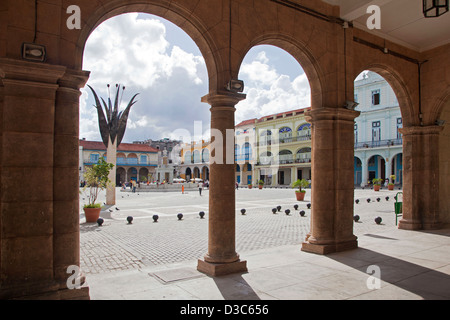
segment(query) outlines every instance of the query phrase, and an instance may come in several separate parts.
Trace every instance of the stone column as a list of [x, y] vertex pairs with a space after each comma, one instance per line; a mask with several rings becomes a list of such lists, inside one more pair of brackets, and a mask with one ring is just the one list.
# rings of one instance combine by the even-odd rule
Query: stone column
[[361, 172], [361, 187], [365, 187], [367, 185], [368, 179], [368, 158], [367, 160], [365, 155], [361, 157], [362, 168]]
[[[1, 111], [2, 122], [1, 161], [0, 261], [0, 299], [8, 299], [18, 297], [55, 296], [59, 286], [54, 277], [54, 247], [53, 228], [54, 210], [53, 206], [54, 194], [54, 151], [55, 97], [58, 87], [57, 82], [65, 72], [65, 67], [7, 59], [0, 59], [0, 80], [2, 88]], [[76, 156], [76, 168], [79, 160]], [[76, 184], [79, 178], [74, 176]]]
[[439, 135], [443, 127], [435, 126], [427, 126], [423, 127], [406, 127], [400, 130], [403, 135], [403, 217], [399, 222], [399, 229], [413, 230], [428, 229], [437, 229], [441, 227], [441, 223], [439, 215]]
[[211, 276], [218, 276], [227, 274], [247, 271], [246, 261], [241, 261], [235, 250], [235, 219], [236, 215], [235, 204], [235, 175], [234, 152], [234, 121], [235, 105], [246, 97], [245, 95], [227, 92], [210, 94], [202, 98], [202, 102], [208, 102], [211, 106], [211, 119], [212, 145], [210, 167], [209, 208], [208, 253], [204, 256], [204, 260], [198, 260], [198, 270]]
[[323, 108], [310, 111], [306, 115], [307, 120], [312, 124], [312, 201], [311, 230], [302, 246], [303, 251], [321, 254], [325, 254], [357, 248], [357, 238], [353, 234], [353, 210], [354, 188], [354, 120], [360, 113], [342, 108]]
[[[54, 157], [53, 180], [54, 187], [53, 194], [53, 264], [55, 280], [59, 286], [61, 299], [89, 299], [89, 288], [84, 284], [85, 280], [80, 268], [80, 238], [79, 221], [80, 217], [78, 176], [79, 172], [79, 106], [80, 88], [84, 86], [88, 79], [90, 73], [85, 71], [67, 70], [58, 83], [59, 87], [56, 93], [53, 159]], [[73, 274], [67, 272], [69, 266], [73, 266], [79, 270], [72, 283], [81, 285], [80, 289], [67, 290], [67, 278]]]

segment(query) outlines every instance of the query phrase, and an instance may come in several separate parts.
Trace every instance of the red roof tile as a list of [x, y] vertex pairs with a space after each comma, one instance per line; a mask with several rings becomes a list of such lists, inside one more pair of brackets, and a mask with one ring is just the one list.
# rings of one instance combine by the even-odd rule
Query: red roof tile
[[[147, 152], [156, 153], [159, 151], [158, 150], [154, 148], [144, 144], [121, 143], [119, 146], [117, 151], [130, 152]], [[106, 151], [106, 148], [103, 142], [93, 141], [79, 140], [79, 145], [88, 150], [102, 150]]]

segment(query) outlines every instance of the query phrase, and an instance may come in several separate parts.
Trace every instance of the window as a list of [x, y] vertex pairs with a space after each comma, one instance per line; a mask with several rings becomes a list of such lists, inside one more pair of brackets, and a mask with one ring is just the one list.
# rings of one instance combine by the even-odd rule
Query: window
[[381, 99], [380, 95], [380, 91], [379, 89], [377, 90], [373, 90], [372, 93], [372, 104], [373, 106], [380, 105], [380, 101]]
[[379, 121], [375, 121], [373, 122], [372, 123], [372, 142], [377, 142], [381, 141], [381, 122]]
[[140, 158], [140, 163], [143, 164], [147, 164], [147, 156], [145, 155], [141, 155]]
[[359, 143], [358, 142], [358, 125], [356, 124], [354, 124], [354, 134], [355, 144]]
[[399, 129], [403, 128], [402, 119], [403, 118], [397, 118], [397, 139], [402, 139], [402, 135], [399, 130]]
[[91, 154], [90, 157], [90, 163], [98, 163], [99, 159], [99, 154]]

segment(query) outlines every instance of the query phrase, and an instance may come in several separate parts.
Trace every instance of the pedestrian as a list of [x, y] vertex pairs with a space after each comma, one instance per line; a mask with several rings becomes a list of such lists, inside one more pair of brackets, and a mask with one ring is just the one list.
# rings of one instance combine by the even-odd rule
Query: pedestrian
[[136, 181], [134, 180], [132, 180], [132, 192], [135, 193], [136, 191]]
[[202, 189], [202, 184], [200, 183], [198, 184], [199, 192], [199, 193], [201, 197]]
[[235, 184], [236, 188], [237, 191], [239, 187], [238, 182], [237, 181]]
[[182, 194], [184, 194], [184, 185], [182, 185]]

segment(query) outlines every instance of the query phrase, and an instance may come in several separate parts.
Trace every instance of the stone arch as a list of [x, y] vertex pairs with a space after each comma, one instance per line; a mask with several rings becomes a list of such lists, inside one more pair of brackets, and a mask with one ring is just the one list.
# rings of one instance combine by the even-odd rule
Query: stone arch
[[311, 109], [318, 108], [323, 106], [323, 76], [322, 78], [323, 73], [317, 61], [304, 43], [289, 36], [277, 33], [265, 33], [249, 42], [242, 53], [237, 70], [239, 71], [241, 65], [246, 55], [250, 50], [252, 48], [258, 45], [271, 45], [280, 48], [288, 53], [297, 61], [304, 71], [308, 79], [311, 91]]
[[418, 117], [416, 120], [414, 117], [414, 106], [413, 101], [411, 98], [411, 94], [406, 83], [397, 71], [393, 68], [385, 64], [377, 63], [372, 63], [374, 64], [369, 64], [357, 70], [353, 78], [354, 79], [365, 70], [372, 71], [380, 75], [386, 80], [393, 90], [396, 97], [398, 101], [404, 125], [409, 126], [417, 123]]
[[210, 91], [219, 88], [217, 84], [225, 81], [218, 81], [217, 77], [224, 68], [216, 45], [206, 26], [190, 11], [186, 8], [181, 6], [154, 0], [149, 0], [144, 4], [139, 1], [118, 0], [105, 2], [98, 6], [98, 9], [92, 11], [85, 22], [82, 24], [78, 39], [75, 47], [74, 68], [81, 70], [82, 68], [85, 45], [90, 35], [96, 27], [108, 19], [121, 14], [135, 12], [151, 14], [167, 20], [176, 25], [189, 35], [199, 49], [205, 61], [209, 79], [209, 85]]

